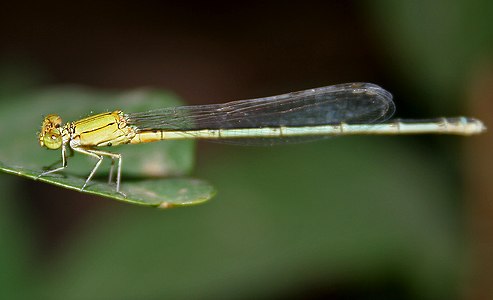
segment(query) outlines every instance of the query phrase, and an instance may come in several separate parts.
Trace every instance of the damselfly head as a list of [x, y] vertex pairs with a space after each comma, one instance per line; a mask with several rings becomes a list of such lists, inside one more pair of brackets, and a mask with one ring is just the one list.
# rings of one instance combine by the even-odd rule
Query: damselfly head
[[39, 142], [41, 147], [45, 147], [49, 149], [57, 149], [61, 147], [62, 143], [62, 137], [61, 132], [62, 120], [60, 116], [54, 114], [50, 114], [45, 117], [43, 121], [39, 135]]

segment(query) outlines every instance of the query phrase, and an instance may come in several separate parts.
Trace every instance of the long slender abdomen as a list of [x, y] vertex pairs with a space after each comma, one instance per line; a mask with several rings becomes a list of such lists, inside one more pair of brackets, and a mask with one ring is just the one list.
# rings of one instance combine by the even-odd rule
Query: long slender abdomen
[[349, 124], [343, 123], [336, 125], [298, 126], [265, 127], [261, 128], [214, 129], [186, 130], [181, 131], [159, 130], [138, 132], [135, 137], [131, 140], [132, 144], [152, 142], [162, 140], [205, 139], [232, 139], [279, 138], [311, 136], [366, 135], [420, 134], [426, 133], [431, 134], [446, 134], [469, 135], [477, 134], [483, 132], [485, 128], [481, 121], [469, 118], [459, 117], [457, 118], [445, 118], [429, 120], [395, 120], [392, 122], [377, 124]]

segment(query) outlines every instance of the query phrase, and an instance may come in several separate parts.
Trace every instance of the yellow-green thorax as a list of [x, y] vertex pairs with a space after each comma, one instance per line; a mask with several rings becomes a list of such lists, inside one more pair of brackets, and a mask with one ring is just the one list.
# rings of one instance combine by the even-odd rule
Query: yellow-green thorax
[[114, 146], [129, 143], [131, 139], [135, 136], [135, 132], [132, 127], [128, 127], [121, 111], [113, 111], [94, 115], [74, 122], [70, 122], [61, 127], [62, 120], [58, 115], [50, 114], [44, 118], [39, 138], [40, 145], [49, 149], [57, 149], [68, 142], [70, 143], [70, 147], [84, 147], [89, 148], [103, 146]]

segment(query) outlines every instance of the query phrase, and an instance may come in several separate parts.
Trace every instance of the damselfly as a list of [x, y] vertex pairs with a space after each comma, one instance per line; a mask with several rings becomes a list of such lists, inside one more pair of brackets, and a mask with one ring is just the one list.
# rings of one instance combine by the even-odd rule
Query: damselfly
[[387, 121], [394, 113], [395, 107], [390, 93], [377, 85], [369, 83], [347, 83], [262, 98], [236, 101], [220, 104], [175, 107], [158, 109], [145, 112], [131, 113], [118, 110], [95, 115], [73, 122], [69, 122], [63, 125], [60, 116], [51, 114], [44, 118], [39, 136], [40, 145], [49, 149], [61, 149], [62, 165], [39, 175], [44, 176], [67, 168], [67, 146], [77, 152], [91, 156], [98, 160], [80, 190], [85, 189], [106, 155], [112, 159], [109, 179], [111, 183], [114, 170], [114, 164], [117, 160], [116, 192], [120, 193], [122, 155], [99, 149], [101, 147], [145, 143], [162, 140], [205, 139], [227, 141], [239, 144], [270, 144], [341, 135], [400, 134], [425, 134], [429, 133], [466, 135], [479, 134], [486, 129], [482, 122], [476, 119], [464, 117], [430, 119], [424, 120], [397, 120]]

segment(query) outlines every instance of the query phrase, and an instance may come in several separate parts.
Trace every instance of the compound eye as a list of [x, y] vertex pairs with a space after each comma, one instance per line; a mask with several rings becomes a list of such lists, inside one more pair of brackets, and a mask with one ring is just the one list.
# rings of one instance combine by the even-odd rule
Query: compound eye
[[62, 143], [62, 138], [60, 133], [58, 129], [52, 129], [45, 133], [43, 137], [43, 143], [46, 148], [51, 149], [57, 149], [61, 147]]

